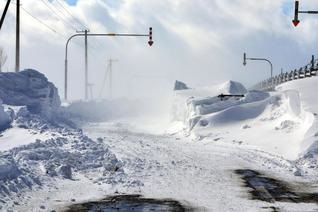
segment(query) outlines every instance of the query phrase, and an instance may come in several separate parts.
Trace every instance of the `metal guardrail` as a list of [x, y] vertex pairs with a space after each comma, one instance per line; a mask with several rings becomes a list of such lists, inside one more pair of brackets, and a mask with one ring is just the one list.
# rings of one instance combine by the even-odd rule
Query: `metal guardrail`
[[257, 90], [273, 90], [276, 86], [286, 82], [309, 77], [317, 76], [318, 68], [318, 59], [314, 61], [314, 57], [313, 57], [311, 62], [305, 66], [298, 69], [292, 70], [289, 72], [282, 73], [271, 78], [269, 78], [258, 83], [253, 86], [252, 85], [252, 89]]

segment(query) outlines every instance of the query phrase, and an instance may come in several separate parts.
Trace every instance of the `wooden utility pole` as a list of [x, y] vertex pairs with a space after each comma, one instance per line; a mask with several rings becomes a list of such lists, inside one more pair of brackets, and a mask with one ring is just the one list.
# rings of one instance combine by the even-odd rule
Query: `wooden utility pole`
[[16, 62], [15, 71], [18, 72], [19, 72], [20, 68], [20, 0], [16, 0], [16, 53], [15, 64]]
[[93, 93], [93, 88], [94, 84], [90, 83], [88, 83], [88, 87], [90, 92], [90, 99], [92, 100], [94, 98]]
[[88, 45], [87, 36], [88, 30], [85, 30], [85, 98], [87, 101], [88, 97]]
[[102, 95], [106, 84], [107, 78], [109, 78], [108, 80], [109, 94], [109, 98], [112, 99], [112, 66], [113, 62], [117, 62], [119, 60], [115, 59], [109, 59], [108, 62], [107, 69], [106, 67], [105, 74], [103, 80], [101, 89], [99, 94], [99, 98], [102, 98]]
[[112, 99], [112, 88], [113, 90], [112, 86], [113, 82], [112, 84], [112, 66], [113, 62], [117, 62], [119, 60], [114, 59], [110, 59], [108, 60], [109, 64], [109, 98]]

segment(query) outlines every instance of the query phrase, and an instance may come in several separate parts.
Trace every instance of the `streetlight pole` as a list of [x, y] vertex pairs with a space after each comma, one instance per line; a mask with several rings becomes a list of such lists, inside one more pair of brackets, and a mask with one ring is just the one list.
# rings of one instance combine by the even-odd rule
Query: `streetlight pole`
[[[64, 86], [64, 97], [66, 101], [68, 97], [67, 93], [68, 85], [68, 83], [67, 85], [68, 79], [68, 45], [72, 38], [80, 36], [86, 36], [84, 37], [91, 36], [95, 36], [99, 37], [104, 36], [111, 36], [130, 37], [149, 37], [149, 41], [148, 42], [149, 46], [151, 46], [153, 45], [152, 34], [152, 27], [150, 27], [149, 30], [149, 34], [132, 34], [126, 33], [128, 34], [122, 33], [92, 33], [90, 34], [86, 32], [84, 33], [78, 33], [73, 35], [67, 40], [65, 48], [65, 68], [64, 79], [65, 77]], [[85, 86], [87, 87], [87, 83]]]

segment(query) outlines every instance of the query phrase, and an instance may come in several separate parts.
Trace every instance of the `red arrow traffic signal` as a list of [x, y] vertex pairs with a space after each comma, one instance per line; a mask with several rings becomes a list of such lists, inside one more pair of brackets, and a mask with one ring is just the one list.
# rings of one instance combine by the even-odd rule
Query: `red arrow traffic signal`
[[299, 1], [295, 1], [295, 7], [294, 20], [292, 21], [294, 26], [297, 27], [297, 26], [300, 22], [298, 18], [299, 8]]
[[301, 22], [298, 20], [294, 20], [292, 21], [294, 26], [297, 27], [297, 25]]

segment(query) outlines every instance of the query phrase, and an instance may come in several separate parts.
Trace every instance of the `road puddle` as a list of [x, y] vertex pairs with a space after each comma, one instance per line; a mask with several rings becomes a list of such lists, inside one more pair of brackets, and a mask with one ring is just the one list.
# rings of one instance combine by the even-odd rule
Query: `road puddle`
[[89, 202], [85, 203], [70, 205], [64, 212], [70, 212], [93, 211], [103, 211], [107, 212], [118, 211], [164, 211], [183, 212], [194, 211], [194, 210], [188, 207], [183, 205], [179, 202], [171, 199], [158, 199], [144, 198], [140, 195], [120, 195], [108, 197], [102, 200]]
[[256, 171], [247, 169], [240, 169], [235, 171], [235, 173], [241, 176], [244, 181], [245, 186], [252, 189], [248, 192], [251, 194], [251, 198], [255, 200], [259, 200], [269, 202], [273, 202], [278, 201], [283, 202], [306, 203], [314, 203], [318, 204], [318, 193], [310, 193], [294, 191], [297, 190], [292, 187], [296, 187], [286, 182], [269, 177], [266, 176]]

